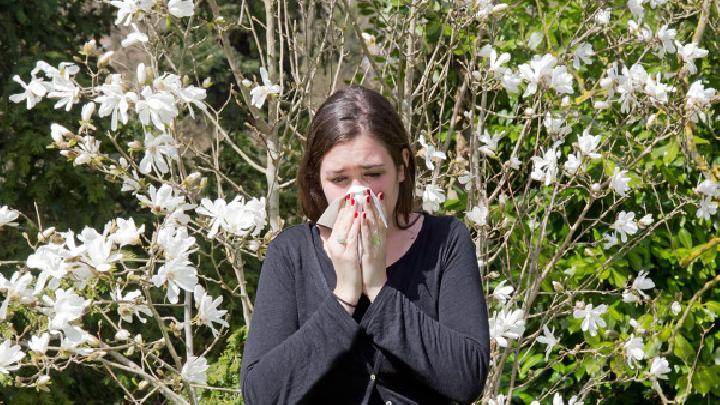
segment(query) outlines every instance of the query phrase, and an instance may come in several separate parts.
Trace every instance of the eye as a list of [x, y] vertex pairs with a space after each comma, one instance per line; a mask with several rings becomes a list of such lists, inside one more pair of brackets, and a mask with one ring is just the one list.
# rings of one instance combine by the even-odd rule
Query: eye
[[337, 184], [342, 182], [347, 178], [343, 176], [344, 177], [338, 177], [331, 179], [331, 182], [335, 184]]
[[369, 173], [365, 175], [367, 176], [374, 177], [376, 178], [381, 176], [383, 174], [381, 173]]

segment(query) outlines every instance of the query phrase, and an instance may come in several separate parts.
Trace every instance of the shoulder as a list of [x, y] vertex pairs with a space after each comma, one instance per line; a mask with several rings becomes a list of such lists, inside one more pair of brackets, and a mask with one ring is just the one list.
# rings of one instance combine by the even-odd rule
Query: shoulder
[[454, 239], [460, 236], [469, 235], [469, 231], [466, 225], [458, 218], [452, 215], [437, 215], [424, 213], [425, 219], [424, 219], [427, 223], [427, 229], [436, 234], [443, 235], [445, 239]]
[[311, 225], [307, 223], [292, 225], [284, 229], [274, 236], [268, 246], [268, 251], [272, 251], [281, 253], [285, 256], [290, 256], [294, 257], [295, 253], [303, 251], [311, 241]]

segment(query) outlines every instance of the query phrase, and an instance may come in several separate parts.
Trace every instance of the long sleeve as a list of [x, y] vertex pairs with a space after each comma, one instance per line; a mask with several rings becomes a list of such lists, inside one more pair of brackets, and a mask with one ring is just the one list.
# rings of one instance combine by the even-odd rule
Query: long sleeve
[[350, 349], [360, 330], [358, 325], [344, 310], [332, 295], [328, 296], [302, 326], [298, 326], [296, 296], [292, 260], [276, 240], [270, 244], [261, 271], [255, 302], [255, 309], [243, 355], [241, 378], [243, 399], [249, 404], [298, 403], [331, 367], [335, 360]]
[[439, 289], [438, 321], [421, 310], [402, 293], [391, 286], [385, 285], [367, 310], [360, 325], [379, 347], [395, 356], [409, 366], [424, 383], [438, 392], [454, 400], [466, 403], [475, 400], [482, 392], [488, 371], [489, 355], [489, 340], [487, 310], [474, 248], [469, 232], [461, 222], [455, 220], [454, 227], [449, 234], [446, 258]]

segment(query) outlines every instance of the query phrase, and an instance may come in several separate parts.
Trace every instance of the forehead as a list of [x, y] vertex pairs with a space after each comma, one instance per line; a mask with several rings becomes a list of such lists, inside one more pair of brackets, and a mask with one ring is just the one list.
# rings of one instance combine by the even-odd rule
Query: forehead
[[393, 161], [389, 153], [382, 143], [370, 136], [363, 135], [350, 140], [336, 145], [328, 151], [321, 161], [321, 172], [337, 171], [357, 167], [366, 167], [382, 165], [386, 165]]

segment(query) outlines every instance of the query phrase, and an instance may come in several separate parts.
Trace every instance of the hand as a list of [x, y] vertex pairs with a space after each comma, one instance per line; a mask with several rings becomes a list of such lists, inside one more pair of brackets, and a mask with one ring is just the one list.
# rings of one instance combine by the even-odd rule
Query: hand
[[357, 303], [362, 293], [362, 276], [358, 251], [358, 242], [361, 219], [357, 212], [357, 203], [347, 195], [341, 202], [338, 215], [332, 229], [331, 234], [326, 243], [327, 249], [336, 274], [337, 281], [334, 293], [341, 299], [353, 305]]
[[[361, 228], [361, 238], [363, 247], [363, 251], [361, 259], [362, 271], [362, 279], [363, 287], [362, 292], [366, 294], [372, 303], [375, 298], [387, 281], [386, 264], [386, 241], [387, 229], [380, 218], [377, 208], [372, 202], [372, 198], [368, 193], [362, 198], [366, 198], [365, 209], [363, 216]], [[379, 195], [380, 200], [384, 200], [384, 194], [382, 191]]]

